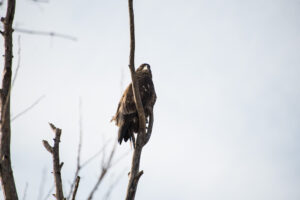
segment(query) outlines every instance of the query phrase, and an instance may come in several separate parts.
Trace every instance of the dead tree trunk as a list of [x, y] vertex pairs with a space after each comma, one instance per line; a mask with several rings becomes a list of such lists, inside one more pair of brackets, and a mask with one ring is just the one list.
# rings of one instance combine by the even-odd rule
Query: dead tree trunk
[[10, 102], [11, 84], [12, 70], [13, 48], [13, 40], [12, 35], [13, 31], [12, 26], [14, 17], [15, 9], [15, 0], [7, 0], [7, 9], [5, 18], [0, 18], [4, 25], [4, 31], [0, 33], [4, 36], [4, 44], [5, 48], [4, 59], [4, 65], [2, 82], [2, 86], [0, 94], [0, 107], [1, 111], [0, 130], [0, 175], [2, 188], [5, 200], [17, 200], [18, 198], [11, 164], [10, 143], [11, 139], [10, 114]]

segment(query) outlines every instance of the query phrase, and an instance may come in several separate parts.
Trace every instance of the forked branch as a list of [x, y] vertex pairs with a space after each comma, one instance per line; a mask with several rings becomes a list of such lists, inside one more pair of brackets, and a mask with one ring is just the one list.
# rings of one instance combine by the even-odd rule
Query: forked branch
[[52, 154], [53, 164], [53, 172], [55, 183], [56, 192], [55, 196], [57, 200], [64, 200], [63, 190], [62, 188], [61, 169], [63, 165], [63, 163], [60, 163], [59, 154], [59, 146], [61, 133], [61, 129], [57, 128], [52, 124], [50, 122], [50, 126], [55, 134], [54, 142], [54, 146], [53, 147], [45, 140], [43, 140], [43, 144], [47, 151]]

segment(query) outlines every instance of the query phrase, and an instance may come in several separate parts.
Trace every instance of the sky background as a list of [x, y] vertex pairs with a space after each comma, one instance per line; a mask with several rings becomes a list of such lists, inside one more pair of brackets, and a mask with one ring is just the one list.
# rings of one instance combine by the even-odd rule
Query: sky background
[[[157, 199], [172, 200], [193, 199], [215, 200], [300, 200], [300, 194], [300, 134], [300, 66], [300, 0], [253, 0], [249, 1], [229, 0], [172, 0], [152, 1], [134, 1], [136, 33], [136, 65], [146, 62], [151, 65], [157, 98], [153, 133], [150, 142], [144, 147], [140, 168], [145, 171], [139, 182], [136, 199], [149, 200]], [[38, 3], [28, 0], [17, 1], [16, 13], [14, 25], [19, 28], [58, 32], [78, 37], [78, 42], [52, 37], [14, 33], [14, 71], [19, 57], [17, 38], [21, 35], [21, 66], [12, 93], [12, 116], [18, 114], [41, 96], [46, 96], [36, 107], [12, 122], [12, 163], [20, 200], [28, 182], [27, 199], [43, 199], [53, 184], [51, 157], [42, 145], [43, 138], [52, 143], [53, 134], [48, 125], [49, 121], [62, 128], [61, 159], [64, 163], [62, 176], [66, 192], [74, 175], [79, 131], [79, 96], [82, 100], [83, 133], [82, 160], [86, 160], [101, 148], [106, 141], [110, 141], [106, 153], [106, 157], [117, 136], [117, 128], [110, 121], [116, 110], [122, 91], [131, 81], [128, 67], [129, 45], [129, 25], [127, 1], [107, 1], [51, 0], [47, 3]], [[109, 199], [116, 200], [125, 198], [132, 153], [131, 146], [127, 143], [118, 146], [115, 159], [124, 158], [112, 168], [96, 194], [95, 199], [102, 199], [115, 179], [119, 180]], [[77, 199], [86, 199], [100, 172], [101, 156], [83, 169]], [[0, 15], [5, 16], [4, 4], [0, 9]], [[0, 39], [1, 54], [3, 54], [3, 40]]]

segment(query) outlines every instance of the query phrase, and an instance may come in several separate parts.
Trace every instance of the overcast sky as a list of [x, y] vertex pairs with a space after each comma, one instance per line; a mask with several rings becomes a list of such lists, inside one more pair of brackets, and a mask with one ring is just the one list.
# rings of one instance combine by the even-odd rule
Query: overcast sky
[[[154, 127], [151, 139], [143, 151], [141, 167], [144, 171], [139, 183], [136, 199], [149, 200], [157, 199], [172, 200], [193, 199], [214, 200], [300, 200], [300, 144], [300, 105], [300, 55], [300, 0], [253, 0], [249, 1], [229, 0], [192, 0], [138, 1], [134, 3], [136, 22], [136, 65], [146, 62], [151, 65], [157, 96]], [[65, 163], [62, 172], [66, 192], [75, 170], [78, 136], [78, 103], [81, 96], [83, 107], [83, 146], [82, 159], [86, 160], [101, 148], [108, 139], [116, 140], [117, 128], [110, 121], [116, 110], [122, 91], [131, 81], [128, 68], [129, 36], [127, 1], [107, 1], [51, 0], [47, 3], [37, 3], [27, 0], [17, 2], [15, 27], [36, 30], [53, 31], [78, 37], [77, 42], [54, 37], [21, 34], [21, 67], [12, 94], [12, 112], [15, 116], [41, 96], [46, 96], [37, 106], [12, 122], [12, 162], [19, 195], [21, 200], [26, 183], [28, 183], [27, 199], [39, 199], [39, 190], [45, 196], [53, 184], [51, 158], [42, 145], [42, 139], [52, 141], [53, 135], [48, 125], [49, 121], [62, 128], [61, 159]], [[128, 143], [123, 143], [117, 150], [116, 160], [129, 150], [129, 154], [116, 165], [100, 187], [94, 199], [102, 199], [111, 183], [120, 175], [120, 179], [111, 195], [112, 200], [124, 199], [130, 168], [132, 150]], [[101, 162], [100, 156], [82, 171], [78, 199], [85, 199], [98, 176]], [[16, 68], [18, 47], [17, 40], [19, 33], [14, 34], [14, 69]], [[0, 13], [4, 16], [4, 6], [1, 6]], [[3, 54], [3, 40], [1, 40], [1, 54]]]

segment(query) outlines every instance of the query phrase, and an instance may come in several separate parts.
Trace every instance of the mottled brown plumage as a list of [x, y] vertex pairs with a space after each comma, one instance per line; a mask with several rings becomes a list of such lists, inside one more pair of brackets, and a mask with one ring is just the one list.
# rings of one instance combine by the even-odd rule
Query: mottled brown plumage
[[[125, 143], [129, 138], [131, 140], [133, 136], [133, 133], [137, 133], [139, 126], [138, 115], [134, 99], [132, 87], [132, 83], [130, 83], [124, 92], [118, 105], [117, 111], [115, 115], [112, 120], [114, 120], [119, 128], [118, 135], [118, 140], [120, 145], [124, 139]], [[136, 77], [138, 82], [140, 94], [146, 118], [148, 117], [151, 109], [153, 109], [156, 99], [156, 95], [154, 87], [152, 80], [152, 75], [151, 70], [149, 64], [143, 64], [138, 68], [136, 70]]]

